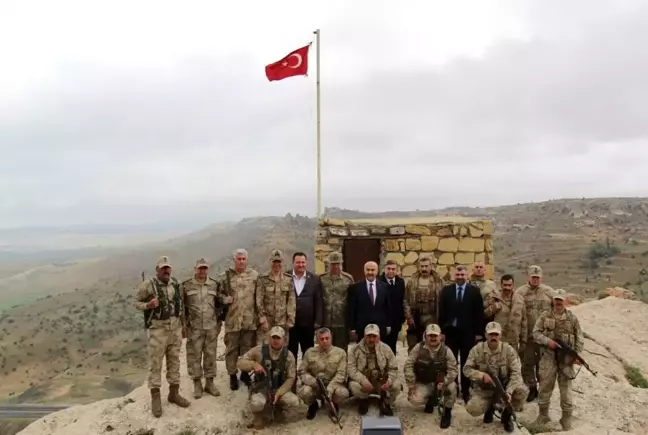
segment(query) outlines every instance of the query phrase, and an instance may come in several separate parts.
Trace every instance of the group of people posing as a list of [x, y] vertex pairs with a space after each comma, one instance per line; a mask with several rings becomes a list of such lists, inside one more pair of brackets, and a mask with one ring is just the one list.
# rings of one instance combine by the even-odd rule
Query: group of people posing
[[[143, 312], [148, 336], [151, 407], [154, 417], [162, 416], [160, 388], [162, 362], [166, 359], [169, 402], [187, 408], [191, 403], [180, 395], [180, 347], [185, 337], [188, 372], [194, 383], [194, 399], [199, 399], [204, 394], [221, 395], [215, 383], [218, 336], [224, 325], [225, 360], [230, 390], [238, 390], [241, 382], [248, 387], [254, 427], [265, 425], [264, 411], [271, 405], [278, 420], [282, 417], [282, 409], [296, 407], [302, 402], [308, 406], [307, 419], [313, 419], [325, 398], [335, 407], [328, 412], [337, 412], [340, 404], [353, 395], [361, 415], [367, 414], [371, 395], [379, 397], [380, 415], [392, 415], [395, 398], [403, 391], [395, 355], [399, 333], [405, 323], [408, 356], [403, 368], [409, 403], [430, 413], [439, 408], [441, 429], [451, 426], [453, 406], [459, 393], [469, 414], [491, 424], [496, 414], [507, 432], [514, 431], [514, 412], [521, 410], [525, 402], [539, 401], [538, 423], [549, 423], [549, 402], [557, 380], [559, 385], [562, 429], [571, 429], [573, 408], [571, 383], [578, 358], [565, 358], [558, 343], [580, 353], [585, 342], [577, 317], [565, 307], [565, 292], [542, 284], [542, 268], [530, 265], [527, 282], [515, 290], [513, 275], [502, 275], [499, 286], [485, 277], [485, 264], [476, 262], [469, 277], [466, 266], [456, 265], [451, 282], [445, 282], [434, 270], [433, 258], [421, 256], [416, 273], [406, 280], [399, 276], [397, 263], [387, 260], [381, 275], [376, 262], [366, 262], [363, 279], [357, 281], [342, 269], [342, 254], [333, 251], [328, 257], [328, 272], [319, 276], [306, 270], [307, 255], [299, 251], [292, 256], [292, 270], [287, 272], [283, 252], [274, 249], [269, 256], [269, 271], [262, 275], [247, 266], [247, 252], [241, 248], [234, 252], [234, 265], [215, 277], [209, 275], [209, 263], [202, 258], [196, 262], [193, 277], [181, 283], [171, 276], [171, 265], [167, 256], [157, 260], [155, 277], [143, 281], [137, 289], [134, 306]], [[300, 349], [302, 362], [296, 366]]]

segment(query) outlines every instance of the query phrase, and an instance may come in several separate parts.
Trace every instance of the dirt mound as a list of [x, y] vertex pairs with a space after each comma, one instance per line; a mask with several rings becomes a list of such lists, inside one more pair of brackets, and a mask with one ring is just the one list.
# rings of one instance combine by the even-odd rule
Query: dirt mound
[[[256, 432], [246, 427], [250, 416], [247, 410], [247, 390], [243, 388], [236, 392], [229, 392], [223, 363], [219, 362], [219, 376], [217, 381], [224, 395], [217, 397], [204, 397], [198, 400], [193, 400], [190, 378], [183, 376], [181, 389], [192, 403], [186, 411], [163, 401], [163, 416], [159, 419], [153, 418], [150, 412], [149, 392], [144, 385], [123, 398], [106, 400], [61, 411], [38, 420], [22, 431], [20, 435], [86, 435], [99, 434], [122, 435], [186, 435], [245, 434], [249, 433], [299, 435], [306, 433], [329, 434], [358, 434], [360, 421], [352, 400], [342, 407], [344, 430], [339, 430], [321, 411], [312, 422], [305, 419], [306, 406], [287, 416], [287, 422]], [[588, 302], [572, 308], [579, 317], [587, 336], [584, 357], [597, 373], [596, 377], [583, 369], [573, 383], [575, 406], [574, 430], [562, 433], [573, 435], [612, 434], [645, 434], [646, 430], [642, 427], [648, 420], [648, 390], [632, 387], [626, 379], [625, 365], [634, 366], [648, 374], [648, 305], [639, 302], [610, 297], [602, 300]], [[408, 405], [405, 392], [398, 398], [395, 410], [403, 425], [405, 434], [420, 435], [434, 432], [438, 427], [439, 417], [425, 414]], [[444, 434], [503, 434], [501, 424], [484, 425], [480, 418], [472, 418], [465, 412], [462, 402], [457, 402], [452, 425]], [[561, 428], [557, 422], [560, 415], [558, 393], [557, 389], [552, 399], [551, 415], [554, 422], [540, 432], [546, 433]], [[526, 426], [537, 417], [537, 404], [528, 405], [518, 417]], [[402, 369], [406, 355], [406, 349], [401, 347], [397, 356]], [[371, 407], [369, 415], [377, 415], [377, 408]], [[525, 428], [518, 433], [529, 433]], [[164, 386], [163, 396], [168, 392]], [[182, 373], [187, 373], [183, 364]]]

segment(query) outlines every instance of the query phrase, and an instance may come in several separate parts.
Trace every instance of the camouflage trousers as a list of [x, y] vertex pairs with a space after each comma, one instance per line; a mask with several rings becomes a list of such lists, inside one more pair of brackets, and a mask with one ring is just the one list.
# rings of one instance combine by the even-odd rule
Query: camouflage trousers
[[[424, 406], [436, 387], [435, 383], [425, 384], [417, 383], [413, 394], [409, 395], [408, 400], [413, 406]], [[453, 408], [457, 395], [457, 386], [456, 382], [454, 382], [445, 385], [443, 392], [443, 405], [447, 408]]]
[[521, 369], [524, 382], [528, 387], [534, 387], [537, 385], [539, 376], [537, 368], [540, 360], [540, 346], [531, 339], [527, 343], [522, 354], [520, 357], [522, 365]]
[[[342, 385], [332, 385], [328, 384], [327, 389], [334, 404], [340, 404], [349, 398], [350, 394], [347, 388]], [[314, 388], [309, 385], [302, 385], [298, 391], [298, 396], [306, 405], [310, 405], [314, 403], [318, 397], [318, 395], [315, 388]]]
[[[381, 395], [380, 384], [374, 384], [374, 390], [370, 393], [365, 393], [362, 389], [362, 385], [355, 381], [349, 381], [349, 389], [353, 396], [359, 399], [368, 399], [370, 395]], [[401, 385], [397, 380], [391, 386], [388, 392], [388, 402], [390, 405], [394, 403], [397, 397], [401, 392]]]
[[332, 346], [338, 347], [342, 349], [346, 352], [348, 350], [349, 340], [349, 330], [345, 327], [328, 327], [331, 331], [332, 339]]
[[572, 366], [564, 367], [560, 371], [557, 365], [553, 351], [545, 350], [540, 361], [539, 375], [540, 379], [539, 388], [538, 403], [539, 407], [548, 406], [557, 381], [560, 395], [560, 407], [563, 412], [568, 412], [573, 411], [572, 382], [570, 378], [574, 378], [574, 370]]
[[[475, 417], [482, 415], [487, 411], [491, 404], [494, 392], [494, 390], [487, 389], [475, 388], [468, 402], [465, 406], [466, 411], [472, 416]], [[523, 384], [516, 387], [511, 395], [511, 403], [515, 412], [521, 412], [527, 396], [529, 391], [527, 386]]]
[[217, 350], [218, 338], [221, 327], [221, 322], [219, 322], [215, 329], [188, 329], [186, 347], [187, 367], [189, 376], [193, 379], [199, 379], [203, 377], [210, 378], [216, 377], [217, 367]]
[[[250, 408], [253, 413], [259, 413], [263, 411], [266, 404], [267, 398], [265, 394], [259, 393], [253, 393], [250, 397]], [[284, 408], [294, 408], [299, 406], [300, 402], [298, 397], [293, 393], [289, 391], [278, 398], [277, 404]]]
[[[260, 326], [259, 328], [256, 332], [256, 343], [257, 345], [262, 344], [268, 344], [269, 342], [269, 335], [270, 329], [266, 330], [263, 330]], [[278, 325], [279, 326], [283, 328], [285, 332], [285, 343], [288, 343], [289, 339], [289, 333], [288, 328], [284, 325]], [[277, 325], [273, 325], [273, 326], [277, 326]]]
[[225, 359], [228, 375], [235, 375], [237, 372], [237, 360], [256, 345], [257, 334], [255, 330], [240, 330], [242, 331], [225, 332], [224, 342], [226, 347], [226, 354]]
[[148, 385], [149, 389], [161, 387], [161, 375], [163, 362], [166, 358], [166, 377], [169, 384], [176, 385], [180, 383], [180, 353], [182, 342], [182, 328], [179, 321], [176, 321], [148, 329], [148, 350], [149, 368]]

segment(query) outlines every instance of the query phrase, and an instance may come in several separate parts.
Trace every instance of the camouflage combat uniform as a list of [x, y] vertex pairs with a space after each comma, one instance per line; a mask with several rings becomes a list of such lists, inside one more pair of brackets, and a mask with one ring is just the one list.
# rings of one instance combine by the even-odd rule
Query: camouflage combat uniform
[[497, 290], [487, 295], [486, 303], [485, 316], [491, 318], [502, 326], [502, 333], [501, 340], [511, 345], [519, 353], [523, 353], [529, 334], [528, 329], [526, 307], [525, 308], [524, 297], [520, 294], [512, 291], [507, 295], [501, 290]]
[[224, 340], [226, 348], [226, 355], [225, 359], [227, 372], [231, 376], [235, 376], [237, 371], [237, 359], [256, 345], [256, 330], [258, 325], [256, 307], [255, 291], [258, 274], [254, 269], [247, 268], [239, 274], [232, 267], [218, 276], [220, 302], [225, 304], [225, 297], [230, 296], [234, 299], [229, 307], [225, 322], [225, 335]]
[[[398, 380], [398, 366], [394, 355], [390, 347], [386, 344], [382, 342], [377, 342], [374, 349], [371, 350], [365, 343], [363, 338], [359, 343], [349, 350], [347, 368], [349, 380], [349, 388], [353, 396], [359, 399], [368, 399], [370, 394], [380, 394], [381, 390], [381, 385], [385, 383], [385, 375], [392, 383], [388, 392], [388, 401], [391, 406], [401, 391], [401, 386]], [[371, 383], [373, 387], [373, 391], [369, 393], [362, 392], [362, 385], [367, 382]]]
[[491, 280], [484, 277], [479, 277], [472, 274], [470, 278], [470, 283], [475, 286], [479, 287], [482, 298], [484, 302], [484, 308], [486, 308], [485, 302], [488, 295], [495, 291], [496, 291], [497, 287], [495, 282]]
[[[533, 327], [541, 313], [551, 309], [551, 296], [554, 290], [547, 285], [541, 284], [537, 287], [533, 287], [527, 283], [516, 289], [515, 293], [522, 296], [525, 304], [527, 321], [527, 330], [528, 334], [525, 347], [520, 357], [522, 361], [522, 374], [525, 384], [529, 387], [535, 390], [538, 382], [536, 370], [540, 360], [540, 349], [537, 343], [533, 340], [532, 335]], [[542, 272], [540, 267], [536, 266], [530, 266], [529, 271], [529, 276], [535, 273], [541, 276]]]
[[307, 350], [303, 357], [297, 373], [303, 384], [298, 391], [299, 396], [307, 406], [314, 403], [317, 397], [316, 391], [317, 385], [316, 377], [321, 376], [324, 383], [335, 404], [340, 404], [349, 397], [349, 392], [345, 385], [347, 377], [347, 354], [343, 349], [333, 346], [326, 351], [317, 346]]
[[[332, 345], [343, 349], [346, 353], [349, 343], [349, 337], [347, 325], [347, 291], [349, 286], [354, 283], [353, 277], [342, 270], [339, 275], [334, 275], [330, 272], [320, 275], [323, 288], [323, 325], [331, 330], [332, 340]], [[329, 264], [342, 264], [342, 254], [335, 252], [329, 255]]]
[[208, 276], [203, 283], [195, 277], [183, 282], [181, 286], [188, 328], [186, 345], [188, 374], [193, 379], [196, 388], [195, 397], [199, 398], [202, 394], [201, 380], [203, 376], [207, 379], [206, 391], [213, 395], [220, 395], [213, 383], [213, 379], [217, 376], [217, 345], [222, 323], [219, 317], [222, 310], [217, 296], [218, 288], [218, 282]]
[[[584, 345], [584, 336], [578, 318], [570, 311], [566, 309], [560, 314], [554, 308], [541, 314], [536, 323], [532, 333], [534, 341], [541, 346], [541, 357], [539, 371], [540, 384], [538, 400], [539, 410], [539, 423], [547, 423], [549, 419], [548, 412], [551, 398], [557, 379], [560, 395], [560, 404], [562, 411], [561, 423], [564, 430], [569, 430], [571, 426], [571, 418], [573, 411], [573, 404], [571, 384], [575, 376], [575, 372], [572, 361], [559, 360], [554, 350], [548, 347], [549, 340], [562, 339], [567, 345], [578, 353], [582, 352]], [[564, 297], [564, 290], [562, 294], [557, 291], [554, 297]]]
[[412, 350], [414, 346], [422, 340], [424, 332], [427, 326], [438, 322], [438, 312], [439, 294], [444, 285], [443, 278], [435, 271], [431, 271], [430, 277], [424, 277], [418, 272], [414, 273], [406, 283], [404, 297], [404, 314], [406, 319], [412, 319], [414, 322], [414, 327], [409, 326], [407, 334], [408, 352]]
[[283, 272], [278, 276], [274, 277], [271, 272], [258, 276], [256, 288], [256, 308], [258, 313], [260, 326], [266, 319], [269, 329], [265, 331], [260, 327], [257, 332], [257, 343], [268, 343], [268, 331], [274, 326], [281, 326], [286, 332], [286, 343], [288, 340], [288, 330], [294, 326], [296, 311], [296, 295], [292, 275], [288, 273]]

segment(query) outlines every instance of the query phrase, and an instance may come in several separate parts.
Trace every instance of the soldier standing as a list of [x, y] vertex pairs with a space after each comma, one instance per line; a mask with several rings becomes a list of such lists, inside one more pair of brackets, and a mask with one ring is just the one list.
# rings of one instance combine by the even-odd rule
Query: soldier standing
[[[270, 329], [269, 344], [260, 344], [250, 350], [237, 361], [238, 368], [244, 373], [254, 372], [255, 379], [250, 388], [250, 408], [254, 415], [253, 425], [257, 428], [262, 428], [264, 424], [263, 411], [267, 403], [268, 391], [268, 383], [277, 391], [272, 395], [273, 404], [281, 407], [292, 408], [299, 406], [299, 398], [290, 391], [296, 380], [296, 363], [294, 357], [285, 344], [285, 331], [279, 325]], [[282, 416], [280, 408], [278, 416]]]
[[452, 417], [451, 412], [456, 400], [457, 392], [456, 380], [458, 375], [458, 363], [452, 351], [440, 341], [441, 329], [437, 324], [431, 324], [426, 327], [424, 340], [416, 345], [409, 354], [404, 367], [405, 378], [408, 385], [408, 400], [415, 406], [425, 406], [424, 411], [433, 414], [435, 405], [432, 401], [432, 394], [435, 389], [444, 396], [442, 400], [444, 409], [440, 424], [440, 428], [446, 428], [450, 426]]
[[407, 332], [408, 352], [410, 352], [415, 345], [420, 342], [422, 338], [427, 325], [438, 323], [438, 307], [439, 293], [444, 285], [443, 279], [437, 272], [432, 270], [432, 263], [429, 257], [424, 256], [419, 259], [418, 270], [407, 282], [405, 289], [404, 304], [404, 315], [409, 326]]
[[188, 330], [186, 347], [187, 353], [187, 363], [189, 375], [194, 380], [194, 398], [199, 399], [203, 394], [202, 376], [206, 378], [204, 391], [214, 396], [221, 394], [213, 382], [217, 368], [216, 362], [218, 337], [223, 323], [219, 318], [221, 310], [217, 295], [218, 287], [218, 282], [208, 276], [209, 264], [203, 257], [196, 262], [193, 278], [183, 282], [181, 287], [184, 303]]
[[159, 418], [162, 414], [161, 397], [160, 391], [162, 363], [165, 358], [167, 370], [166, 376], [169, 386], [168, 401], [182, 407], [189, 407], [189, 402], [179, 394], [180, 378], [180, 350], [186, 331], [184, 325], [184, 309], [179, 285], [176, 279], [171, 277], [171, 265], [167, 256], [163, 256], [158, 259], [156, 266], [156, 276], [140, 284], [137, 290], [134, 303], [135, 308], [144, 312], [145, 327], [148, 331], [148, 351], [149, 369], [148, 384], [151, 394], [151, 409], [154, 416]]
[[572, 427], [571, 419], [573, 411], [573, 405], [571, 384], [575, 376], [573, 365], [579, 361], [565, 361], [565, 357], [558, 352], [560, 347], [554, 340], [560, 338], [572, 349], [578, 353], [582, 352], [584, 345], [584, 336], [578, 319], [575, 314], [565, 308], [566, 291], [559, 289], [553, 293], [553, 307], [540, 315], [533, 329], [533, 338], [535, 342], [542, 346], [542, 355], [539, 366], [540, 389], [538, 401], [539, 407], [539, 415], [536, 422], [540, 424], [547, 424], [550, 420], [548, 413], [552, 394], [557, 380], [560, 393], [560, 403], [562, 414], [560, 421], [563, 430], [568, 432]]
[[484, 301], [487, 295], [496, 290], [496, 283], [492, 280], [485, 278], [485, 264], [482, 262], [475, 262], [473, 265], [472, 273], [470, 277], [470, 283], [480, 288], [480, 292]]
[[318, 409], [317, 396], [323, 393], [319, 391], [316, 378], [320, 376], [335, 406], [339, 411], [339, 405], [349, 397], [349, 392], [345, 386], [347, 375], [347, 353], [342, 349], [332, 345], [331, 331], [327, 328], [320, 328], [316, 333], [318, 346], [308, 349], [305, 353], [297, 373], [302, 382], [298, 395], [308, 407], [307, 418], [309, 420], [314, 418]]
[[343, 261], [342, 254], [338, 252], [331, 252], [328, 258], [329, 264], [329, 268], [328, 272], [320, 276], [323, 287], [323, 325], [330, 329], [333, 339], [333, 346], [343, 349], [346, 353], [349, 344], [348, 329], [346, 324], [347, 316], [347, 297], [348, 287], [354, 283], [353, 276], [341, 270]]
[[365, 327], [364, 336], [348, 353], [348, 362], [347, 366], [349, 381], [349, 388], [354, 397], [358, 399], [358, 413], [364, 415], [368, 412], [369, 394], [378, 394], [387, 396], [381, 399], [380, 415], [393, 416], [392, 406], [402, 387], [398, 381], [398, 364], [391, 349], [387, 344], [380, 342], [380, 327], [375, 324], [370, 324]]
[[[234, 253], [234, 268], [229, 268], [218, 276], [220, 299], [221, 303], [228, 306], [228, 311], [225, 320], [225, 335], [224, 340], [226, 347], [226, 367], [230, 380], [230, 390], [238, 390], [239, 386], [237, 375], [237, 358], [251, 349], [256, 343], [257, 320], [255, 291], [258, 274], [255, 270], [247, 267], [248, 254], [245, 249], [237, 249]], [[239, 379], [248, 386], [250, 381], [248, 372], [242, 372]]]
[[540, 349], [538, 344], [533, 340], [532, 335], [533, 327], [541, 313], [551, 309], [551, 300], [553, 289], [546, 285], [541, 283], [542, 277], [542, 269], [538, 266], [533, 265], [528, 268], [528, 282], [516, 290], [516, 294], [520, 294], [523, 298], [525, 303], [527, 322], [528, 326], [527, 330], [528, 334], [526, 344], [520, 357], [522, 361], [522, 375], [525, 383], [529, 388], [529, 395], [526, 402], [532, 402], [538, 395], [538, 390], [537, 386], [538, 380], [538, 366], [540, 359]]
[[485, 317], [491, 318], [503, 327], [501, 340], [509, 344], [521, 355], [524, 353], [528, 336], [526, 310], [524, 299], [522, 295], [513, 291], [514, 283], [513, 275], [506, 274], [501, 277], [501, 289], [494, 291], [487, 295]]
[[[270, 272], [259, 276], [256, 286], [256, 307], [259, 318], [259, 328], [257, 332], [257, 343], [267, 343], [268, 339], [267, 335], [270, 329], [275, 326], [280, 326], [286, 331], [293, 327], [295, 322], [296, 306], [296, 295], [294, 290], [294, 286], [291, 274], [284, 272], [283, 267], [284, 256], [280, 250], [272, 250], [270, 258]], [[288, 334], [286, 334], [285, 340], [288, 341]]]
[[[472, 348], [469, 354], [463, 370], [465, 376], [473, 382], [474, 393], [466, 405], [466, 410], [471, 416], [476, 417], [483, 414], [483, 423], [492, 423], [496, 403], [492, 400], [494, 394], [493, 381], [489, 373], [498, 376], [515, 411], [521, 411], [528, 391], [522, 380], [520, 361], [516, 352], [509, 344], [501, 342], [501, 326], [496, 322], [489, 322], [486, 327], [486, 341], [479, 343]], [[510, 410], [504, 409], [501, 416], [501, 421], [506, 431], [511, 433], [515, 429]]]

